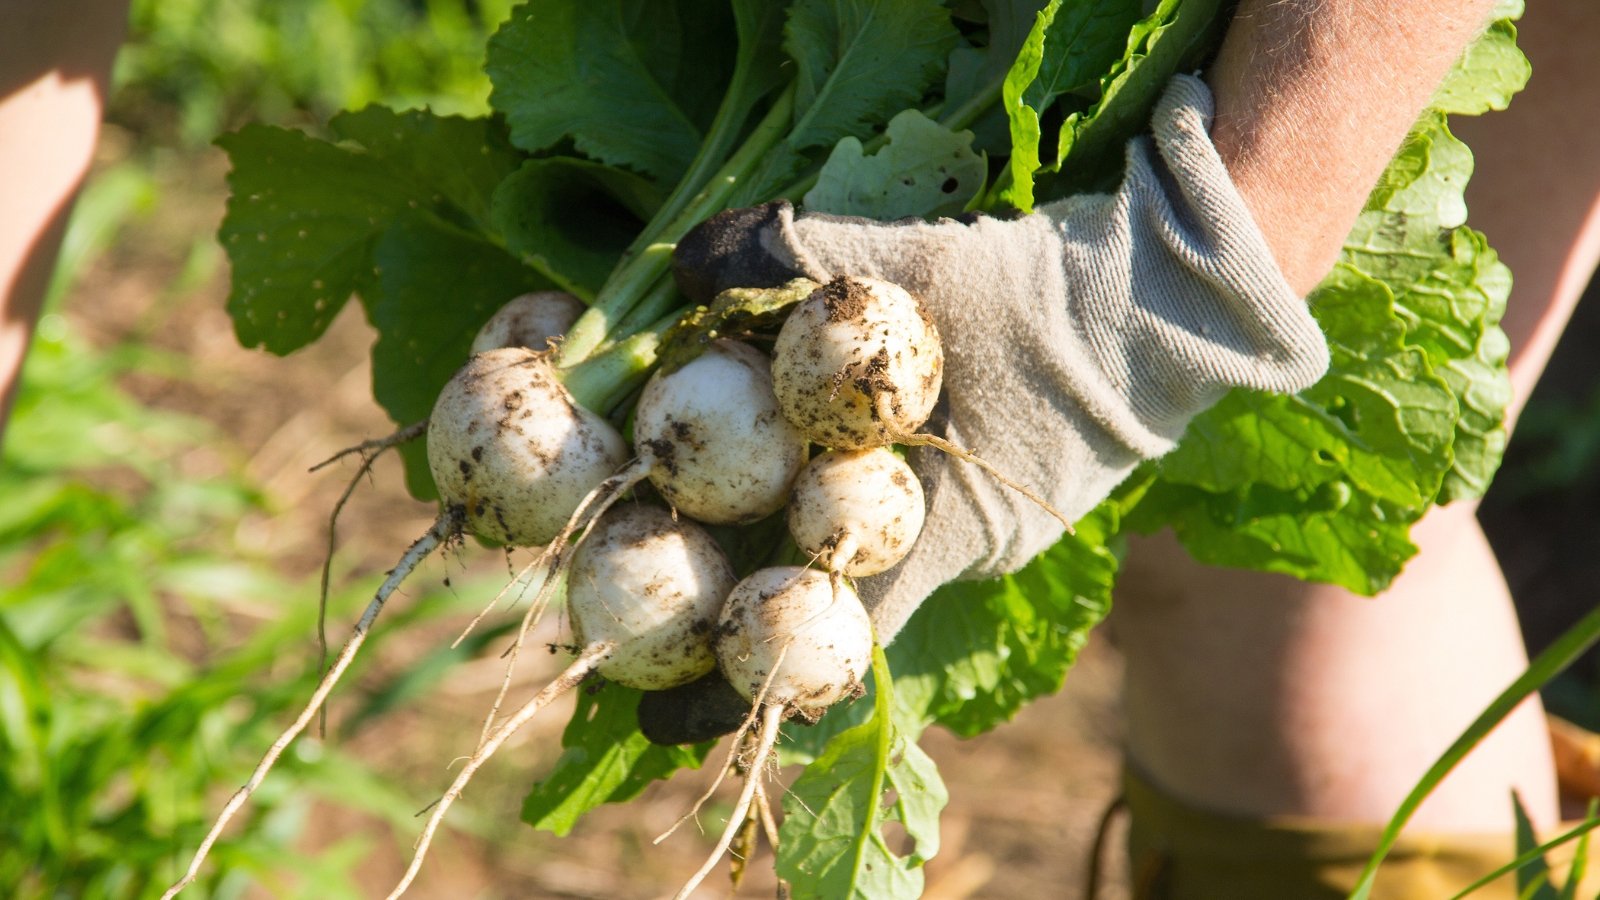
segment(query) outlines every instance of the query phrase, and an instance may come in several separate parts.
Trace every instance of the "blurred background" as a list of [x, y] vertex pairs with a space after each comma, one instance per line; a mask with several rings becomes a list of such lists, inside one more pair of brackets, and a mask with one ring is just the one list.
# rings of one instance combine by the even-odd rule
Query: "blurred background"
[[[512, 0], [136, 0], [94, 169], [76, 207], [0, 460], [0, 806], [0, 882], [24, 897], [153, 897], [187, 865], [187, 851], [316, 682], [318, 587], [332, 509], [356, 464], [306, 470], [335, 451], [392, 429], [370, 398], [368, 356], [372, 335], [352, 303], [323, 340], [286, 360], [236, 346], [225, 310], [227, 264], [213, 237], [227, 196], [226, 161], [210, 139], [251, 120], [317, 130], [334, 112], [375, 102], [473, 115], [487, 109], [481, 47]], [[503, 670], [492, 628], [454, 652], [448, 644], [520, 561], [474, 547], [428, 565], [389, 611], [331, 706], [326, 741], [300, 740], [213, 855], [197, 897], [358, 897], [388, 888], [409, 856], [419, 811], [448, 783], [450, 761], [469, 751]], [[1097, 825], [1118, 787], [1117, 659], [1114, 650], [1094, 640], [1061, 695], [1031, 706], [1014, 724], [969, 742], [935, 731], [925, 740], [951, 790], [940, 854], [929, 866], [928, 897], [1080, 895]], [[649, 842], [690, 807], [713, 773], [685, 772], [626, 807], [597, 810], [564, 839], [534, 831], [517, 820], [523, 792], [557, 756], [565, 707], [536, 720], [480, 775], [432, 851], [417, 897], [653, 897], [677, 887], [713, 842], [689, 828], [659, 848]], [[1600, 339], [1600, 310], [1582, 306], [1526, 414], [1482, 515], [1517, 595], [1535, 652], [1575, 619], [1600, 576], [1600, 383], [1586, 349]], [[328, 636], [339, 644], [382, 572], [432, 520], [433, 510], [406, 497], [395, 461], [383, 459], [344, 511], [332, 573]], [[1600, 674], [1591, 656], [1546, 691], [1551, 709], [1591, 726]], [[741, 895], [771, 896], [772, 882], [758, 859]], [[553, 657], [524, 665], [519, 680], [543, 681], [559, 667]], [[1115, 850], [1101, 898], [1124, 896]]]

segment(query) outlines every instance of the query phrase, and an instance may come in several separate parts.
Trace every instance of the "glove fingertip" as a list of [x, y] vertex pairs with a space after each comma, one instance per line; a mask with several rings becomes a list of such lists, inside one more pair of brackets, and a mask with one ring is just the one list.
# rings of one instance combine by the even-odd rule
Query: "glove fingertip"
[[763, 244], [762, 235], [778, 222], [789, 205], [787, 201], [775, 201], [761, 206], [726, 210], [715, 215], [689, 231], [678, 243], [673, 254], [672, 272], [679, 290], [696, 303], [708, 303], [721, 291], [734, 287], [762, 288], [775, 287], [793, 279], [798, 273], [775, 258]]

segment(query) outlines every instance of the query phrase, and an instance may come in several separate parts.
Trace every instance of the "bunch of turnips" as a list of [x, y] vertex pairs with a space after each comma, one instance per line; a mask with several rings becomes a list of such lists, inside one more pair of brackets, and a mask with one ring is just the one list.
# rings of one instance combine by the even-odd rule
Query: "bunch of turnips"
[[[937, 441], [918, 432], [939, 398], [944, 359], [937, 330], [916, 297], [886, 281], [841, 276], [826, 284], [800, 281], [727, 299], [764, 306], [762, 321], [782, 327], [730, 337], [703, 323], [667, 334], [674, 346], [635, 396], [607, 416], [584, 407], [565, 386], [554, 355], [582, 307], [562, 292], [543, 292], [514, 298], [481, 328], [468, 359], [441, 392], [426, 425], [428, 466], [440, 496], [440, 517], [390, 574], [307, 708], [226, 808], [178, 890], [192, 877], [210, 844], [291, 740], [303, 730], [353, 656], [388, 596], [427, 553], [465, 532], [492, 543], [542, 548], [518, 583], [539, 585], [510, 658], [562, 585], [575, 660], [554, 682], [502, 722], [497, 699], [475, 752], [430, 816], [411, 866], [393, 894], [407, 889], [446, 810], [489, 755], [538, 710], [591, 675], [650, 692], [684, 686], [716, 670], [750, 705], [735, 745], [750, 740], [744, 788], [718, 849], [684, 890], [685, 894], [708, 873], [748, 814], [783, 720], [793, 717], [814, 721], [836, 702], [859, 696], [874, 653], [873, 625], [850, 580], [882, 573], [901, 561], [916, 541], [926, 515], [922, 485], [892, 445]], [[788, 557], [806, 564], [759, 567], [741, 580], [707, 527], [753, 523], [783, 511], [793, 543]]]

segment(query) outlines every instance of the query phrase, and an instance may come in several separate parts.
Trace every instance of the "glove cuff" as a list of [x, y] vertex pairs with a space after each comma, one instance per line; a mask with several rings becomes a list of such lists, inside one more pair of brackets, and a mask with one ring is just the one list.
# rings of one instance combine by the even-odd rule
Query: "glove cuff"
[[[1258, 226], [1234, 185], [1208, 134], [1214, 105], [1209, 89], [1197, 77], [1175, 76], [1152, 115], [1152, 136], [1129, 142], [1125, 182], [1113, 198], [1073, 198], [1040, 210], [1059, 223], [1073, 280], [1088, 289], [1075, 292], [1072, 310], [1102, 370], [1153, 436], [1175, 442], [1190, 419], [1236, 386], [1288, 394], [1311, 386], [1325, 373], [1329, 360], [1325, 340], [1303, 299], [1286, 282]], [[1109, 228], [1129, 240], [1128, 246], [1104, 240]]]

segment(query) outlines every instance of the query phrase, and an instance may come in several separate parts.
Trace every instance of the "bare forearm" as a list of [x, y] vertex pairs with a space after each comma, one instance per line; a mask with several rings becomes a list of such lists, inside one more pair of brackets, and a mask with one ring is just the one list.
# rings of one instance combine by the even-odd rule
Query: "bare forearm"
[[1256, 218], [1292, 288], [1307, 293], [1330, 269], [1370, 190], [1453, 62], [1487, 22], [1491, 2], [1482, 0], [1442, 4], [1420, 0], [1243, 0], [1208, 79], [1217, 98], [1212, 137], [1233, 179]]

